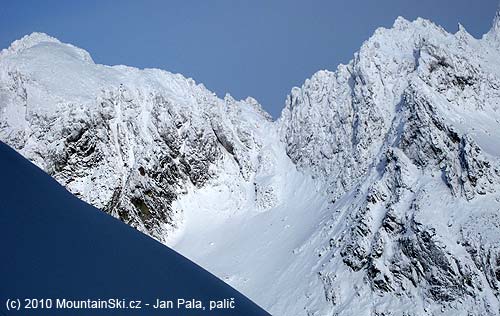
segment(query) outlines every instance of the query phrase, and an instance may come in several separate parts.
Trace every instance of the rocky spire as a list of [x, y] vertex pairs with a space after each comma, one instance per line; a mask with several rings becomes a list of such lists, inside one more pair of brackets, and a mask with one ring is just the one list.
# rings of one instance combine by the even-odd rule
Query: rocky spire
[[492, 26], [490, 30], [486, 35], [485, 37], [491, 38], [498, 39], [500, 38], [500, 0], [493, 20]]
[[497, 7], [496, 13], [493, 21], [492, 30], [495, 30], [493, 31], [498, 32], [500, 29], [500, 1], [499, 4]]

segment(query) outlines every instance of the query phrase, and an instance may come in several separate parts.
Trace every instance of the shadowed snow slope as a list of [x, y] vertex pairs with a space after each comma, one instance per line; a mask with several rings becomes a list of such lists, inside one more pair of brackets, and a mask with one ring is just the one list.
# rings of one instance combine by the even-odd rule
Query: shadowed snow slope
[[[42, 171], [4, 144], [0, 142], [0, 229], [1, 233], [0, 248], [3, 254], [0, 263], [0, 284], [1, 315], [42, 315], [45, 311], [37, 310], [6, 311], [5, 303], [7, 299], [40, 298], [53, 298], [55, 303], [55, 298], [78, 299], [94, 299], [123, 298], [143, 301], [142, 310], [121, 309], [117, 310], [45, 310], [46, 314], [55, 315], [158, 315], [268, 315], [264, 311], [219, 279], [170, 249], [91, 206], [77, 199]], [[164, 299], [191, 298], [202, 300], [207, 304], [207, 311], [187, 310], [153, 310], [144, 306], [146, 302], [154, 303], [156, 298]], [[236, 302], [236, 308], [209, 312], [208, 301], [234, 297]]]

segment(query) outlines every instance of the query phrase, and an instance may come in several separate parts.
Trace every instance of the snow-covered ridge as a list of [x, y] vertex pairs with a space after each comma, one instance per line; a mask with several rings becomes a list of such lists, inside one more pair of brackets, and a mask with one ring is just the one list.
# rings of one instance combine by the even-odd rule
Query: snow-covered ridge
[[322, 70], [291, 91], [281, 116], [275, 123], [252, 97], [238, 102], [228, 95], [223, 100], [192, 80], [160, 70], [98, 65], [86, 60], [76, 48], [35, 34], [0, 54], [0, 137], [61, 182], [74, 194], [173, 247], [228, 282], [275, 315], [500, 315], [500, 282], [500, 184], [500, 57], [497, 14], [493, 27], [482, 39], [474, 39], [461, 25], [455, 35], [422, 18], [411, 22], [399, 17], [391, 29], [379, 28], [362, 46], [348, 65], [340, 65], [335, 72]]
[[[484, 39], [488, 41], [490, 41], [497, 42], [495, 45], [498, 46], [498, 40], [499, 42], [500, 40], [500, 9], [499, 9], [497, 9], [493, 22], [492, 26], [489, 32], [484, 35], [483, 38]], [[499, 3], [499, 8], [500, 8], [500, 4]]]
[[73, 52], [77, 54], [81, 59], [87, 62], [94, 63], [89, 53], [86, 51], [70, 44], [62, 44], [59, 40], [44, 33], [34, 32], [33, 34], [27, 35], [20, 39], [15, 41], [7, 48], [0, 51], [0, 55], [17, 54], [21, 54], [25, 50], [29, 49], [37, 45], [44, 44], [61, 44], [71, 48]]
[[[324, 183], [333, 201], [331, 218], [323, 222], [323, 247], [316, 246], [321, 258], [317, 264], [326, 299], [331, 305], [330, 311], [314, 301], [311, 311], [336, 312], [342, 315], [402, 314], [415, 315], [499, 315], [500, 261], [498, 244], [500, 200], [500, 147], [498, 130], [500, 126], [500, 58], [495, 20], [493, 29], [481, 39], [475, 39], [461, 26], [456, 34], [450, 34], [427, 20], [419, 19], [411, 22], [399, 17], [391, 29], [378, 28], [349, 64], [339, 66], [336, 72], [320, 71], [298, 88], [292, 90], [279, 122], [281, 133], [292, 161]], [[493, 222], [486, 225], [487, 217]]]
[[178, 192], [184, 191], [187, 182], [200, 187], [213, 175], [213, 167], [222, 155], [229, 155], [236, 160], [240, 177], [248, 178], [254, 168], [255, 152], [261, 140], [254, 139], [251, 130], [270, 123], [270, 118], [252, 97], [238, 102], [228, 95], [222, 100], [203, 86], [181, 75], [155, 69], [142, 70], [123, 66], [107, 66], [94, 64], [83, 50], [60, 42], [44, 34], [35, 33], [16, 42], [0, 56], [0, 101], [0, 131], [1, 139], [15, 148], [62, 183], [74, 194], [160, 240], [164, 240], [169, 229], [176, 225], [172, 220], [174, 213], [169, 209]]

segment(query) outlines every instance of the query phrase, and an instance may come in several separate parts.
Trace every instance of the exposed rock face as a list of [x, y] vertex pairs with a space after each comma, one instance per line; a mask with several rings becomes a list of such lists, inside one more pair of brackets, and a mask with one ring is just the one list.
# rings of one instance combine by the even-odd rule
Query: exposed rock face
[[[225, 184], [236, 204], [276, 214], [310, 202], [299, 215], [289, 214], [296, 221], [277, 229], [273, 217], [237, 243], [255, 258], [265, 249], [284, 250], [293, 257], [279, 268], [280, 281], [269, 285], [268, 292], [251, 297], [278, 315], [500, 315], [500, 30], [498, 16], [492, 29], [481, 39], [472, 38], [462, 27], [453, 35], [423, 18], [410, 22], [399, 17], [391, 29], [377, 29], [348, 65], [340, 65], [335, 72], [319, 71], [300, 88], [292, 88], [281, 117], [274, 123], [253, 98], [237, 101], [227, 95], [223, 101], [193, 80], [158, 70], [139, 70], [122, 66], [109, 67], [95, 64], [86, 52], [39, 33], [25, 37], [0, 54], [0, 139], [12, 146], [57, 179], [74, 194], [163, 242], [180, 223], [182, 210], [171, 205], [180, 198], [207, 188], [222, 191]], [[260, 249], [260, 235], [285, 241], [301, 235], [300, 240], [286, 245], [268, 241]], [[290, 167], [315, 178], [313, 185], [299, 177], [285, 175]], [[256, 215], [243, 213], [237, 222], [244, 232]], [[237, 287], [247, 284], [247, 278], [226, 278]], [[276, 271], [269, 271], [255, 278], [272, 279]], [[304, 221], [316, 230], [299, 230]], [[292, 226], [296, 235], [284, 233]], [[200, 264], [213, 262], [201, 257]], [[270, 266], [280, 258], [269, 258]], [[276, 302], [269, 303], [269, 297], [277, 297]], [[279, 223], [292, 220], [285, 216]]]
[[2, 115], [0, 132], [1, 138], [50, 174], [75, 195], [161, 241], [165, 238], [169, 229], [175, 227], [174, 214], [170, 207], [177, 194], [184, 191], [188, 182], [199, 188], [213, 175], [210, 169], [224, 155], [229, 155], [240, 164], [242, 178], [255, 168], [248, 158], [248, 152], [258, 147], [258, 143], [244, 127], [253, 121], [243, 122], [242, 113], [248, 111], [255, 114], [255, 120], [268, 121], [269, 117], [254, 100], [236, 101], [229, 96], [222, 100], [193, 80], [158, 70], [139, 70], [122, 66], [110, 67], [94, 64], [86, 52], [58, 41], [43, 34], [34, 33], [12, 44], [11, 48], [2, 52], [0, 73], [2, 83], [0, 94]]
[[[340, 66], [335, 73], [319, 71], [299, 89], [293, 89], [280, 122], [288, 154], [294, 162], [323, 181], [332, 195], [334, 214], [323, 232], [331, 237], [319, 253], [323, 256], [330, 254], [320, 272], [326, 298], [340, 315], [372, 313], [379, 315], [399, 314], [398, 310], [406, 315], [499, 315], [498, 248], [498, 229], [500, 169], [499, 159], [500, 96], [499, 92], [500, 68], [495, 26], [483, 40], [474, 39], [462, 28], [453, 36], [428, 21], [419, 19], [411, 23], [399, 18], [391, 29], [380, 29], [366, 42], [350, 64]], [[337, 286], [354, 282], [353, 295], [368, 291], [375, 295], [358, 299], [359, 307], [345, 307], [352, 297], [341, 298], [346, 288]]]

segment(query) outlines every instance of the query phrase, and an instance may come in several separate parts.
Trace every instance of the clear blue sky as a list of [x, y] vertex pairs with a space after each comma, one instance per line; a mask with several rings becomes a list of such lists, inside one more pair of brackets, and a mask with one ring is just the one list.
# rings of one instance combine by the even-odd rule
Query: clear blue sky
[[253, 95], [275, 118], [280, 114], [286, 96], [292, 87], [301, 85], [304, 80], [320, 69], [334, 70], [339, 63], [346, 63], [378, 26], [390, 27], [398, 15], [411, 19], [421, 16], [430, 19], [452, 32], [456, 32], [458, 21], [473, 35], [478, 38], [489, 29], [499, 0], [365, 0], [302, 0], [266, 0], [240, 1], [236, 0], [122, 1], [16, 1], [0, 0], [0, 47], [5, 48], [14, 40], [34, 31], [44, 32], [89, 51], [96, 62], [110, 65], [124, 64], [141, 68], [152, 67], [181, 73], [203, 83], [221, 97], [227, 92], [239, 99]]

